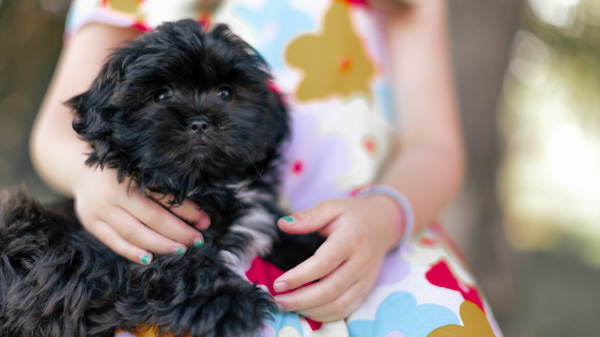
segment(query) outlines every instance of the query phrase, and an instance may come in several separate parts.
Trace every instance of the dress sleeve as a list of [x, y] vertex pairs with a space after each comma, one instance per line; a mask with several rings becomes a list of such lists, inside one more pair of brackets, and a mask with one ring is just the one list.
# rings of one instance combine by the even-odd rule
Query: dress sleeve
[[161, 0], [74, 0], [71, 5], [66, 22], [65, 35], [69, 36], [87, 24], [93, 22], [120, 27], [133, 27], [143, 31], [147, 31], [167, 21], [174, 21], [182, 19], [193, 19], [202, 20], [207, 15], [201, 8], [198, 0], [171, 0], [167, 1]]

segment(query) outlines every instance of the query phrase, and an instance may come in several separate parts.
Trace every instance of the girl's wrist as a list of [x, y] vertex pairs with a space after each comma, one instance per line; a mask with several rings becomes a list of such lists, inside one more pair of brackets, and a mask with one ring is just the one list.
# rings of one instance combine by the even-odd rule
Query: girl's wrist
[[393, 222], [391, 226], [394, 240], [394, 242], [391, 246], [391, 250], [406, 244], [406, 243], [412, 234], [414, 226], [414, 216], [412, 207], [407, 199], [398, 191], [388, 186], [382, 185], [374, 185], [362, 190], [359, 194], [359, 196], [367, 196], [378, 199], [377, 204], [387, 209], [387, 215], [391, 209]]
[[402, 234], [404, 231], [404, 218], [402, 210], [399, 208], [394, 200], [383, 194], [374, 193], [372, 194], [364, 195], [360, 196], [366, 204], [370, 213], [373, 214], [373, 222], [369, 225], [372, 226], [372, 230], [378, 231], [380, 234], [379, 244], [387, 251], [392, 250], [402, 238]]

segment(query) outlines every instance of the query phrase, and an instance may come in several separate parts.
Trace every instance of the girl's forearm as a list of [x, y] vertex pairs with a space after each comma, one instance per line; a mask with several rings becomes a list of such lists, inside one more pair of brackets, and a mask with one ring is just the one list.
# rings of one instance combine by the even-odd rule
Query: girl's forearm
[[72, 127], [72, 112], [63, 104], [70, 98], [85, 91], [94, 79], [111, 50], [125, 40], [134, 38], [138, 34], [136, 30], [106, 26], [99, 24], [89, 24], [67, 39], [60, 58], [51, 83], [37, 117], [31, 134], [30, 145], [30, 155], [35, 168], [43, 180], [58, 191], [69, 196], [73, 195], [73, 185], [77, 180], [90, 171], [84, 164], [88, 150], [88, 145], [79, 139]]
[[395, 154], [381, 179], [381, 183], [391, 186], [402, 192], [411, 203], [415, 214], [415, 231], [420, 229], [439, 216], [441, 211], [452, 199], [461, 187], [465, 173], [465, 159], [458, 108], [455, 93], [447, 43], [444, 0], [430, 0], [421, 4], [408, 12], [391, 16], [388, 23], [390, 53], [392, 58], [392, 76], [394, 80], [395, 96], [400, 97], [396, 105], [398, 113], [399, 126], [395, 144]]

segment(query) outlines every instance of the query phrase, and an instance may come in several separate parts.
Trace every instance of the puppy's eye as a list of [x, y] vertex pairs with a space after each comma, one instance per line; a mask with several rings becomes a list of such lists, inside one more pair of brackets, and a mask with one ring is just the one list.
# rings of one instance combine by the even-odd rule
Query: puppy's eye
[[228, 102], [232, 100], [233, 98], [233, 92], [231, 88], [226, 86], [223, 86], [218, 89], [216, 93], [217, 97], [226, 102]]
[[155, 99], [156, 102], [162, 102], [172, 98], [173, 94], [172, 90], [168, 89], [164, 89], [156, 94], [154, 99]]

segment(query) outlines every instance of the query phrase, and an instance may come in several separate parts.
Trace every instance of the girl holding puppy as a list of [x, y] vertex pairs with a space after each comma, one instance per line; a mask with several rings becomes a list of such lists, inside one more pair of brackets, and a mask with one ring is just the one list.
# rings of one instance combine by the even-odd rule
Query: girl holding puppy
[[440, 226], [434, 221], [460, 188], [464, 174], [464, 152], [447, 46], [445, 0], [409, 1], [394, 0], [262, 1], [159, 1], [79, 0], [72, 3], [63, 53], [32, 133], [31, 154], [39, 174], [54, 188], [75, 199], [77, 213], [85, 228], [116, 252], [137, 263], [151, 263], [153, 253], [176, 253], [202, 244], [202, 230], [210, 226], [210, 218], [189, 200], [169, 210], [127, 185], [118, 183], [115, 171], [85, 167], [87, 148], [71, 128], [72, 113], [61, 103], [86, 90], [113, 48], [163, 22], [193, 17], [205, 23], [227, 23], [233, 31], [256, 48], [271, 66], [277, 89], [286, 97], [292, 118], [292, 138], [286, 148], [281, 189], [282, 203], [292, 211], [277, 224], [289, 234], [318, 232], [328, 238], [314, 256], [273, 280], [276, 302], [280, 310], [273, 321], [265, 324], [263, 336], [450, 336], [459, 328], [474, 332], [468, 336], [501, 336], [491, 313], [463, 262]]

